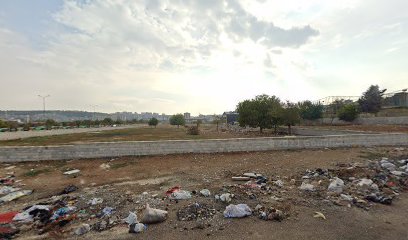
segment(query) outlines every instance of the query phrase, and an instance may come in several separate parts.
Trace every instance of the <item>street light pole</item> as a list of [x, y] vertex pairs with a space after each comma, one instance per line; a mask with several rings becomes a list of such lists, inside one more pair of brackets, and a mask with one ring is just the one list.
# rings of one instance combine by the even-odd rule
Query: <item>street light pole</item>
[[43, 95], [38, 95], [38, 97], [42, 98], [43, 102], [43, 117], [45, 121], [45, 108], [46, 110], [45, 105], [45, 99], [48, 97], [50, 97], [50, 95], [42, 96]]

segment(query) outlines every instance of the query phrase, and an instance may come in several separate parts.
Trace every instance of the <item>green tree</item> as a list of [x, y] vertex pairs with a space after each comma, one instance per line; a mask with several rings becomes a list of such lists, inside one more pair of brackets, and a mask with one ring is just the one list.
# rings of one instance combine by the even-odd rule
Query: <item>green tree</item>
[[299, 109], [295, 104], [287, 102], [284, 109], [283, 109], [281, 117], [284, 125], [288, 126], [288, 134], [291, 135], [292, 133], [291, 126], [293, 126], [299, 123], [300, 123], [301, 118], [300, 116]]
[[323, 105], [322, 105], [319, 103], [313, 103], [310, 101], [299, 102], [298, 104], [301, 118], [303, 119], [310, 120], [316, 120], [322, 118], [323, 114]]
[[183, 126], [185, 125], [185, 119], [183, 114], [176, 114], [172, 116], [171, 116], [169, 120], [171, 125], [177, 125], [178, 129], [180, 125]]
[[9, 128], [9, 127], [8, 123], [0, 119], [0, 128]]
[[339, 119], [344, 121], [351, 122], [355, 120], [358, 116], [359, 112], [357, 106], [353, 104], [348, 104], [344, 106], [339, 110], [338, 115]]
[[150, 127], [151, 126], [154, 126], [156, 129], [156, 125], [157, 126], [159, 122], [158, 119], [157, 119], [153, 117], [153, 118], [150, 119], [148, 123]]
[[279, 124], [281, 120], [281, 116], [282, 108], [280, 100], [275, 96], [269, 96], [265, 94], [257, 96], [253, 99], [243, 101], [238, 103], [236, 111], [239, 113], [238, 121], [241, 127], [248, 126], [255, 128], [259, 127], [262, 134], [263, 129], [275, 127], [276, 128]]
[[52, 129], [53, 126], [57, 126], [58, 124], [55, 120], [51, 119], [47, 119], [45, 123], [46, 129], [48, 130]]
[[382, 97], [386, 89], [380, 90], [378, 85], [372, 85], [366, 90], [368, 91], [364, 92], [358, 101], [358, 103], [362, 112], [371, 113], [375, 113], [375, 114], [379, 112], [381, 108], [383, 99]]
[[110, 118], [105, 118], [102, 120], [102, 124], [106, 126], [110, 126], [113, 125], [114, 121]]

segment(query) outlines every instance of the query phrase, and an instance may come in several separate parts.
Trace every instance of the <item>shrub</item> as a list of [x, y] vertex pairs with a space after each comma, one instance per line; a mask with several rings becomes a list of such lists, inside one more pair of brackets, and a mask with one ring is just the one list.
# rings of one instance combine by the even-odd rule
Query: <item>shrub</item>
[[339, 110], [338, 115], [339, 119], [344, 121], [351, 122], [355, 120], [358, 116], [359, 112], [357, 108], [354, 104], [348, 104], [344, 106]]
[[190, 126], [189, 128], [188, 126], [187, 133], [190, 135], [199, 135], [200, 133], [199, 128], [196, 126]]

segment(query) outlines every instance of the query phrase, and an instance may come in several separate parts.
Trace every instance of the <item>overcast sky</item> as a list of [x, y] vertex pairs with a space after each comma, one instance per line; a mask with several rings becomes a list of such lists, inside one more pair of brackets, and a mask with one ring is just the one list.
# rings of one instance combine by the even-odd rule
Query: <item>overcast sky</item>
[[344, 0], [340, 1], [318, 0], [301, 1], [297, 0], [235, 0], [109, 0], [99, 1], [79, 0], [75, 1], [41, 0], [32, 1], [18, 0], [1, 0], [0, 8], [0, 109], [42, 109], [42, 103], [37, 94], [51, 94], [47, 101], [47, 109], [91, 110], [90, 105], [98, 104], [97, 111], [113, 112], [118, 111], [151, 111], [170, 114], [179, 112], [204, 113], [212, 114], [234, 109], [239, 101], [264, 93], [277, 96], [284, 100], [298, 101], [307, 99], [314, 100], [333, 95], [359, 95], [372, 84], [377, 84], [392, 91], [408, 87], [408, 0]]

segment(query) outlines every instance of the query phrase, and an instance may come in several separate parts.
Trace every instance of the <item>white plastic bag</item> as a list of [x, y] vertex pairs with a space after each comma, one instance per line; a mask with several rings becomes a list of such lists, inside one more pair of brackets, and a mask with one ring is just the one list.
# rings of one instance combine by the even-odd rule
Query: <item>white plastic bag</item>
[[227, 206], [224, 212], [224, 217], [229, 218], [240, 218], [244, 217], [249, 216], [252, 214], [252, 211], [247, 204], [239, 204], [235, 205], [231, 204]]
[[147, 224], [157, 223], [165, 221], [167, 217], [168, 213], [168, 212], [163, 210], [151, 208], [150, 209], [149, 204], [146, 204], [146, 208], [143, 213], [143, 216], [140, 222]]

